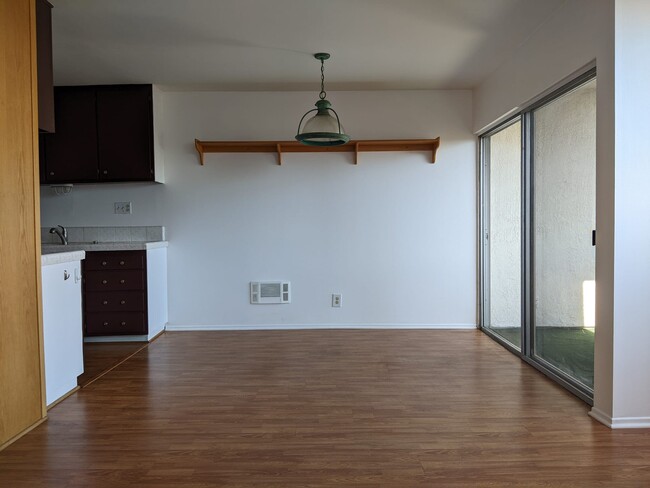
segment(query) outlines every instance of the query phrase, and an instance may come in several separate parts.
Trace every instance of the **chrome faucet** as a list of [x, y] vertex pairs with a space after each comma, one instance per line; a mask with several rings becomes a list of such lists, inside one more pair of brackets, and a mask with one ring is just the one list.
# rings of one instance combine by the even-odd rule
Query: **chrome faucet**
[[59, 225], [56, 227], [50, 228], [49, 233], [52, 234], [56, 234], [61, 240], [62, 245], [67, 245], [68, 243], [67, 229], [63, 226]]

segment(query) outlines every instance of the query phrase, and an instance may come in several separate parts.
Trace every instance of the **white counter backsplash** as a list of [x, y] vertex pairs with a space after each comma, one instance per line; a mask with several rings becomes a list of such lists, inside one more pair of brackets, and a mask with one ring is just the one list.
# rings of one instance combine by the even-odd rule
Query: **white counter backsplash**
[[[68, 236], [68, 241], [70, 244], [77, 243], [91, 243], [96, 242], [100, 243], [123, 242], [142, 242], [165, 241], [165, 226], [130, 226], [128, 227], [66, 227]], [[48, 226], [41, 228], [41, 240], [42, 244], [60, 244], [60, 238], [55, 234], [50, 234]]]

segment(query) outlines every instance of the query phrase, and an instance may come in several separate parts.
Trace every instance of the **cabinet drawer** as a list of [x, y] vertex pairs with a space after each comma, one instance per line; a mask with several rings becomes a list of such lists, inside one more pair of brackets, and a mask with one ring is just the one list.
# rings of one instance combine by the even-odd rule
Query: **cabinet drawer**
[[117, 291], [113, 292], [87, 292], [85, 295], [85, 308], [87, 312], [115, 312], [119, 311], [140, 312], [144, 312], [146, 309], [145, 293], [141, 291]]
[[107, 270], [105, 271], [90, 271], [85, 274], [85, 289], [88, 291], [101, 291], [106, 290], [110, 291], [127, 290], [145, 290], [145, 277], [144, 270]]
[[146, 251], [108, 251], [106, 252], [87, 252], [85, 262], [85, 270], [98, 270], [107, 269], [111, 270], [126, 269], [145, 269]]
[[108, 313], [88, 313], [86, 316], [86, 336], [94, 336], [146, 334], [147, 332], [146, 316], [144, 313], [122, 312], [112, 312]]

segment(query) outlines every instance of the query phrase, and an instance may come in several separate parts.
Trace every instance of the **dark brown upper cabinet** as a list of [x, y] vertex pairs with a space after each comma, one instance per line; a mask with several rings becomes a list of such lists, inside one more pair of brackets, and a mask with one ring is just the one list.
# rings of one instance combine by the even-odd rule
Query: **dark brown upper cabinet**
[[35, 0], [36, 6], [36, 27], [37, 49], [38, 107], [38, 126], [40, 131], [51, 133], [55, 131], [54, 99], [53, 90], [52, 34], [51, 19], [52, 5], [45, 0]]
[[97, 125], [99, 169], [100, 181], [142, 181], [153, 180], [153, 135], [152, 94], [150, 85], [101, 87], [97, 89]]
[[55, 87], [56, 133], [45, 135], [45, 153], [41, 160], [44, 170], [45, 179], [42, 183], [79, 183], [104, 182], [154, 181], [153, 120], [152, 85], [104, 85], [92, 86]]
[[96, 107], [96, 95], [94, 87], [56, 87], [55, 92], [55, 118], [57, 130], [55, 134], [49, 134], [42, 136], [45, 141], [45, 153], [41, 155], [40, 162], [44, 167], [45, 183], [56, 183], [97, 182], [99, 178], [98, 169], [97, 138]]

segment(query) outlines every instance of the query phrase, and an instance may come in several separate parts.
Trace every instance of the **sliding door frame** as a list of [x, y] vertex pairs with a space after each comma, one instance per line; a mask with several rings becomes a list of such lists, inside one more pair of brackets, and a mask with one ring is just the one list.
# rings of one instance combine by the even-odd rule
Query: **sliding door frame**
[[[480, 264], [479, 295], [479, 328], [491, 338], [532, 366], [589, 404], [593, 406], [593, 390], [582, 384], [539, 356], [535, 356], [534, 277], [535, 262], [534, 235], [534, 121], [533, 112], [595, 78], [597, 73], [594, 66], [525, 107], [502, 123], [479, 135], [479, 197], [480, 205], [479, 226], [479, 260]], [[489, 234], [490, 202], [489, 184], [490, 170], [490, 137], [518, 121], [521, 120], [521, 225], [522, 229], [521, 254], [521, 278], [522, 282], [521, 295], [521, 351], [490, 329], [489, 310], [489, 275], [490, 238]]]
[[[521, 114], [516, 114], [489, 131], [481, 135], [479, 141], [480, 158], [479, 185], [480, 213], [479, 217], [480, 227], [479, 236], [480, 240], [479, 247], [479, 257], [481, 273], [480, 280], [480, 299], [479, 310], [481, 311], [479, 324], [482, 331], [513, 353], [520, 355], [524, 348], [524, 304], [522, 296], [520, 319], [520, 329], [522, 334], [518, 348], [493, 331], [490, 326], [490, 247], [491, 243], [490, 224], [490, 137], [515, 124], [522, 121], [522, 132], [523, 130], [523, 122]], [[520, 171], [520, 187], [522, 191], [522, 206], [523, 204], [523, 194], [524, 174]], [[522, 273], [521, 278], [522, 290], [524, 285], [524, 277]], [[522, 252], [521, 259], [524, 260], [523, 247], [521, 247]], [[522, 236], [524, 230], [522, 225]]]

